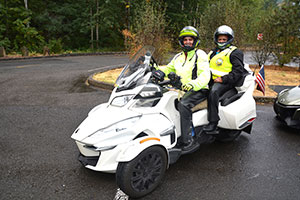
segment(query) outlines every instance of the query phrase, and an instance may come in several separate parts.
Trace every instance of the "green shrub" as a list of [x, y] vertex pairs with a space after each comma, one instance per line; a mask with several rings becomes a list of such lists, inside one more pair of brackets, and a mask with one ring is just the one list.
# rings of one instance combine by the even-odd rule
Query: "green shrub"
[[58, 40], [52, 39], [54, 40], [50, 40], [48, 46], [50, 50], [51, 53], [57, 54], [63, 52], [63, 47], [62, 40], [59, 38]]
[[136, 11], [135, 15], [135, 19], [132, 25], [131, 31], [125, 30], [122, 32], [125, 37], [125, 45], [132, 54], [136, 52], [141, 46], [149, 45], [154, 46], [156, 50], [154, 56], [159, 64], [164, 61], [166, 57], [168, 52], [172, 49], [171, 42], [170, 38], [166, 35], [165, 30], [168, 24], [165, 19], [165, 7], [158, 3], [152, 3], [146, 1], [140, 5], [140, 8]]

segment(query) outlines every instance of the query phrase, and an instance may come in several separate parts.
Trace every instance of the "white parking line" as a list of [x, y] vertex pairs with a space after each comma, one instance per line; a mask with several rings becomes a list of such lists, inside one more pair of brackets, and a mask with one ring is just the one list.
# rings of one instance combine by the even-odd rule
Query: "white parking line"
[[102, 69], [106, 69], [113, 68], [122, 67], [126, 65], [127, 64], [120, 64], [116, 65], [113, 65], [102, 67], [97, 68], [88, 70], [88, 72], [91, 72], [96, 71]]

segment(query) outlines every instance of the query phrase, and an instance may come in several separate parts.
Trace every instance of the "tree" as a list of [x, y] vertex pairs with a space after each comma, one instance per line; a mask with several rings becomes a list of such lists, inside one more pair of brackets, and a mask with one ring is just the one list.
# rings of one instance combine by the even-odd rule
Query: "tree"
[[[61, 45], [63, 49], [88, 49], [92, 44], [97, 47], [102, 48], [119, 49], [124, 47], [124, 37], [121, 32], [126, 28], [129, 34], [142, 38], [142, 33], [138, 33], [136, 27], [140, 26], [153, 26], [156, 35], [158, 27], [161, 29], [158, 39], [164, 40], [175, 45], [173, 46], [178, 48], [178, 34], [183, 27], [190, 25], [195, 26], [198, 30], [201, 36], [201, 47], [210, 48], [214, 47], [213, 40], [213, 34], [217, 27], [223, 24], [231, 26], [235, 33], [235, 39], [234, 44], [240, 46], [244, 44], [252, 43], [256, 42], [257, 26], [265, 15], [269, 8], [277, 8], [276, 0], [182, 0], [178, 1], [168, 0], [160, 0], [156, 1], [146, 0], [92, 0], [78, 1], [66, 0], [58, 1], [46, 0], [42, 1], [38, 0], [26, 0], [22, 1], [16, 0], [0, 0], [0, 45], [5, 47], [8, 52], [13, 51], [17, 51], [21, 46], [26, 45], [31, 50], [36, 50], [45, 45]], [[299, 36], [299, 0], [285, 0], [281, 7], [273, 14], [267, 23], [272, 24], [272, 29], [279, 33], [276, 37], [282, 39], [273, 41], [281, 48], [277, 57], [282, 58], [289, 53], [279, 54], [285, 51], [285, 47], [297, 49], [299, 37], [296, 36], [298, 31]], [[145, 9], [147, 5], [151, 5], [152, 11]], [[295, 27], [290, 30], [287, 25]], [[145, 15], [145, 13], [150, 14], [152, 18]], [[24, 6], [28, 3], [27, 10]], [[153, 20], [158, 24], [152, 24]], [[148, 30], [147, 35], [152, 34]], [[289, 30], [284, 33], [284, 29]], [[265, 38], [268, 33], [264, 33]], [[165, 48], [170, 48], [166, 44]]]
[[209, 4], [201, 16], [200, 21], [200, 25], [198, 28], [201, 37], [201, 41], [200, 45], [204, 48], [213, 48], [214, 44], [213, 43], [213, 36], [216, 28], [224, 24], [230, 26], [234, 31], [235, 35], [234, 44], [239, 46], [245, 42], [246, 38], [246, 25], [249, 20], [248, 16], [251, 11], [247, 5], [243, 5], [240, 0], [225, 0], [223, 1], [214, 1]]
[[[261, 66], [265, 64], [265, 63], [270, 57], [273, 54], [275, 35], [272, 24], [269, 22], [272, 17], [272, 14], [274, 10], [274, 7], [268, 7], [270, 8], [256, 10], [255, 14], [256, 16], [256, 22], [251, 25], [252, 29], [250, 30], [249, 37], [249, 41], [251, 42], [253, 50], [252, 53], [252, 59], [257, 62], [259, 66]], [[258, 34], [261, 34], [261, 39], [256, 39], [258, 38]], [[262, 4], [261, 6], [263, 7], [266, 5]]]
[[182, 0], [180, 1], [166, 0], [166, 13], [165, 17], [167, 22], [168, 22], [168, 26], [167, 28], [169, 32], [169, 39], [171, 39], [173, 43], [175, 48], [178, 48], [178, 41], [177, 41], [179, 33], [185, 26], [189, 26], [190, 25], [195, 27], [199, 27], [200, 26], [200, 22], [201, 14], [205, 11], [207, 6], [210, 1], [208, 0]]
[[131, 24], [131, 30], [127, 32], [126, 36], [130, 37], [129, 50], [133, 53], [142, 46], [146, 45], [150, 45], [155, 47], [156, 49], [154, 57], [156, 58], [158, 62], [162, 62], [165, 58], [166, 54], [171, 48], [171, 43], [165, 32], [166, 30], [167, 23], [165, 19], [165, 5], [160, 2], [155, 2], [153, 3], [149, 1], [144, 1], [139, 5], [135, 5], [136, 7], [134, 10], [134, 17]]
[[292, 58], [299, 56], [300, 48], [300, 0], [285, 0], [279, 8], [277, 8], [271, 18], [269, 19], [269, 23], [272, 24], [272, 29], [271, 31], [275, 34], [274, 41], [273, 41], [276, 45], [274, 51], [275, 57], [280, 66], [282, 66], [292, 60]]
[[3, 47], [7, 49], [10, 45], [10, 40], [9, 40], [7, 32], [8, 28], [7, 14], [7, 5], [5, 0], [5, 4], [0, 4], [0, 47]]
[[58, 1], [51, 1], [31, 1], [29, 8], [34, 12], [33, 19], [30, 26], [34, 27], [38, 27], [39, 31], [44, 35], [47, 44], [52, 40], [57, 40], [61, 39], [62, 43], [65, 48], [76, 48], [80, 47], [87, 48], [89, 44], [89, 29], [88, 24], [89, 20], [88, 15], [88, 7], [85, 1], [81, 1], [75, 2], [70, 0]]
[[[33, 27], [28, 26], [32, 18], [32, 12], [26, 9], [22, 3], [22, 2], [15, 0], [5, 1], [4, 4], [0, 4], [0, 11], [1, 21], [0, 30], [0, 37], [2, 45], [7, 49], [7, 52], [14, 50], [18, 51], [21, 47], [25, 46], [31, 51], [37, 51], [40, 44], [44, 42], [44, 39], [38, 31]], [[5, 31], [4, 29], [5, 26]]]

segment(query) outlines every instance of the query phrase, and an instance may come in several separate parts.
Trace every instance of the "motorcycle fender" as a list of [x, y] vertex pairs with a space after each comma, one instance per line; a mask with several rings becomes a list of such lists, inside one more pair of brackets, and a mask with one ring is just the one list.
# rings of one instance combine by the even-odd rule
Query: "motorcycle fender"
[[127, 147], [124, 146], [123, 149], [118, 156], [116, 160], [118, 162], [128, 162], [132, 160], [137, 157], [140, 153], [149, 147], [154, 146], [161, 146], [165, 151], [169, 160], [168, 150], [167, 150], [165, 146], [162, 145], [159, 138], [155, 137], [144, 137], [134, 141], [127, 145], [126, 145]]

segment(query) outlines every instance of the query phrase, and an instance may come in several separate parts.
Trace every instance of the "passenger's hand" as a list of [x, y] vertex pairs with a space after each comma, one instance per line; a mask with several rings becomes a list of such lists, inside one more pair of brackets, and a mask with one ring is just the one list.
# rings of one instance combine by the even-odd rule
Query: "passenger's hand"
[[188, 84], [185, 84], [182, 86], [182, 90], [187, 91], [189, 91], [194, 88], [193, 87], [191, 84], [187, 83]]
[[216, 77], [218, 78], [214, 79], [214, 82], [217, 83], [222, 83], [223, 82], [221, 77]]

